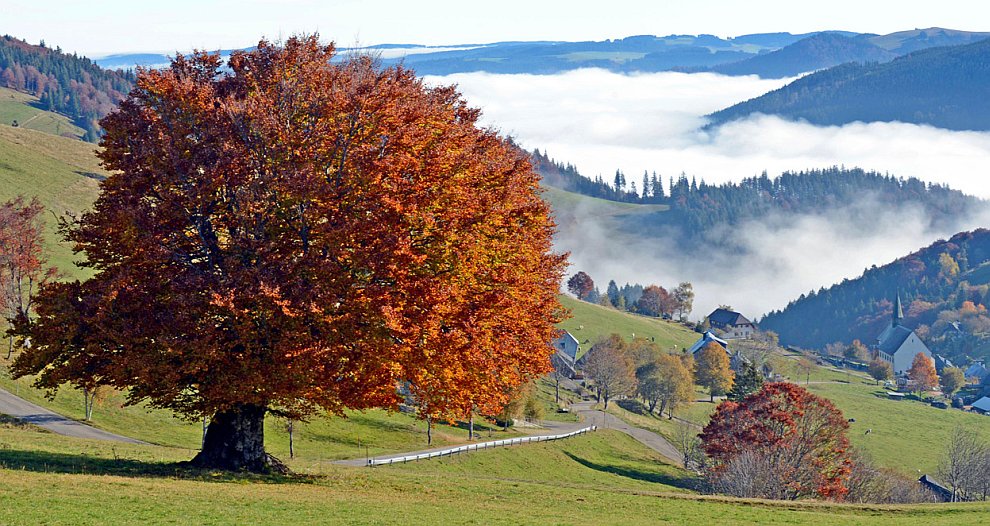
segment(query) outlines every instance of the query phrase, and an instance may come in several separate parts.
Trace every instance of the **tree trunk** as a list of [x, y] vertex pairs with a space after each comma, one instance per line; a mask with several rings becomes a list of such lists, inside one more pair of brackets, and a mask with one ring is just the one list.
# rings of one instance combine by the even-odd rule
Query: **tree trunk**
[[473, 440], [474, 438], [474, 429], [473, 412], [469, 417], [469, 440]]
[[264, 445], [264, 419], [266, 411], [265, 407], [251, 404], [236, 406], [228, 410], [216, 413], [209, 423], [201, 452], [190, 462], [197, 467], [234, 471], [246, 471], [260, 473], [273, 472], [288, 472], [287, 468], [279, 461], [265, 452]]
[[559, 376], [556, 377], [555, 388], [555, 402], [559, 407], [560, 401], [559, 389], [560, 385], [560, 380]]
[[606, 391], [603, 394], [604, 404], [604, 408], [607, 410], [608, 405], [609, 401], [609, 393], [610, 392]]
[[427, 422], [427, 432], [428, 446], [432, 444], [432, 420], [429, 416], [426, 420]]
[[289, 445], [290, 459], [294, 459], [294, 445], [293, 440], [294, 436], [294, 421], [290, 419], [287, 424], [287, 428], [289, 441]]

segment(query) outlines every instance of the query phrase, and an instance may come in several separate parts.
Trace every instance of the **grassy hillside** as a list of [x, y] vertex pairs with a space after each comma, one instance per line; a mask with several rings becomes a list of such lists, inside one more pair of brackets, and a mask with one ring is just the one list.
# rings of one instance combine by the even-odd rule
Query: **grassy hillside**
[[862, 506], [752, 501], [695, 495], [682, 486], [690, 482], [636, 443], [619, 434], [607, 431], [562, 442], [482, 452], [457, 458], [395, 467], [350, 468], [324, 464], [312, 466], [311, 475], [293, 478], [235, 477], [190, 471], [173, 464], [188, 452], [155, 446], [114, 445], [70, 439], [0, 423], [0, 443], [3, 447], [0, 494], [0, 524], [285, 524], [478, 524], [495, 522], [517, 524], [832, 524], [954, 525], [979, 523], [990, 511], [987, 503], [913, 506]]
[[36, 106], [39, 102], [36, 97], [0, 86], [0, 126], [11, 126], [16, 121], [19, 127], [74, 139], [81, 139], [86, 132], [72, 123], [71, 119], [63, 115], [43, 110]]
[[106, 175], [94, 154], [94, 145], [80, 141], [56, 136], [40, 131], [23, 128], [14, 128], [5, 124], [0, 126], [0, 202], [22, 195], [28, 198], [38, 197], [48, 211], [44, 216], [47, 226], [45, 238], [51, 262], [64, 272], [74, 276], [78, 271], [71, 264], [73, 257], [69, 246], [59, 243], [55, 230], [57, 215], [63, 215], [67, 212], [78, 213], [90, 206], [98, 193], [98, 179]]
[[571, 310], [573, 317], [561, 323], [560, 327], [570, 332], [582, 344], [581, 351], [586, 352], [598, 337], [616, 333], [627, 339], [635, 337], [651, 338], [664, 350], [679, 350], [690, 346], [699, 338], [698, 334], [677, 323], [627, 313], [577, 300], [568, 296], [561, 295], [560, 300], [565, 307]]

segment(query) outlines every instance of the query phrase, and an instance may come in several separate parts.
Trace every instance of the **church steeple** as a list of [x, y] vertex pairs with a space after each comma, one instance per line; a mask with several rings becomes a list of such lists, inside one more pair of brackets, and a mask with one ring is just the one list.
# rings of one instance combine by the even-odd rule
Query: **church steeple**
[[898, 291], [896, 295], [893, 311], [892, 322], [892, 326], [897, 327], [900, 323], [904, 317], [901, 300]]

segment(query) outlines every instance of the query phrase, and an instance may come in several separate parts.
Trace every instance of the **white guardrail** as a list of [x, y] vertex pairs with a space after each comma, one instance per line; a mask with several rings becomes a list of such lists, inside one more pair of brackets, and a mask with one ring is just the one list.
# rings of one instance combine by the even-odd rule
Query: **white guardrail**
[[597, 426], [591, 426], [568, 433], [557, 435], [544, 435], [523, 437], [478, 443], [413, 455], [391, 458], [377, 459], [371, 458], [366, 461], [369, 467], [429, 459], [467, 452], [509, 446], [519, 444], [550, 441], [564, 439], [597, 430]]

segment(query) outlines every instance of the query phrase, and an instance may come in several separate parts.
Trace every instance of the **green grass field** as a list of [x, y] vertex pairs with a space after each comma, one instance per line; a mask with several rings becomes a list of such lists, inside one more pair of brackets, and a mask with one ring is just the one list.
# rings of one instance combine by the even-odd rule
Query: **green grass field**
[[34, 524], [440, 524], [831, 524], [978, 525], [990, 511], [989, 504], [902, 506], [862, 506], [752, 501], [697, 495], [690, 490], [694, 479], [667, 465], [637, 443], [616, 432], [605, 431], [560, 442], [486, 451], [451, 459], [380, 468], [352, 468], [322, 463], [296, 477], [268, 477], [225, 475], [186, 469], [175, 462], [188, 457], [189, 451], [157, 446], [119, 445], [70, 439], [0, 422], [0, 523], [7, 525]]
[[635, 315], [577, 300], [568, 296], [560, 295], [561, 303], [572, 312], [573, 317], [558, 325], [568, 331], [581, 343], [581, 354], [587, 351], [598, 337], [606, 336], [616, 332], [629, 341], [634, 337], [653, 338], [662, 349], [679, 351], [683, 348], [689, 347], [699, 338], [698, 334], [677, 323]]
[[59, 137], [33, 130], [0, 125], [0, 203], [20, 195], [28, 198], [37, 197], [47, 209], [44, 218], [46, 226], [45, 239], [50, 262], [69, 276], [81, 276], [85, 274], [71, 264], [74, 259], [70, 246], [60, 242], [56, 232], [57, 217], [69, 213], [78, 213], [88, 208], [96, 197], [98, 190], [98, 178], [106, 176], [94, 154], [95, 146], [81, 141]]
[[15, 120], [20, 128], [33, 130], [73, 139], [81, 139], [85, 133], [83, 129], [74, 125], [69, 118], [61, 114], [45, 111], [32, 105], [39, 101], [36, 97], [6, 88], [0, 87], [0, 126], [11, 126]]

